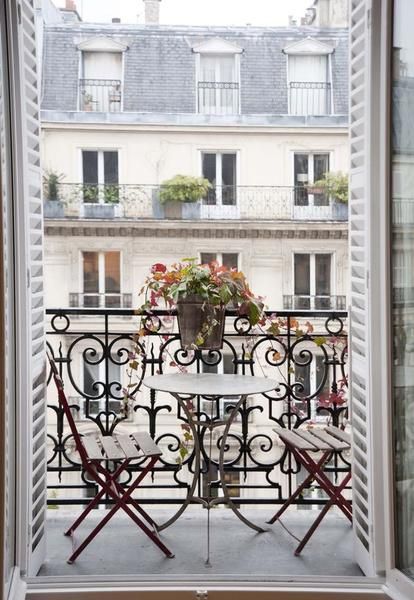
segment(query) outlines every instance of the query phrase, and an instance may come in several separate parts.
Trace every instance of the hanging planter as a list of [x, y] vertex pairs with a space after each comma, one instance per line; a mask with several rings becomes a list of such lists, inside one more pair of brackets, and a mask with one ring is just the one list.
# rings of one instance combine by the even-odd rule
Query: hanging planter
[[193, 295], [181, 300], [177, 301], [177, 317], [181, 343], [184, 348], [192, 348], [196, 347], [201, 350], [218, 350], [223, 348], [223, 340], [225, 320], [225, 305], [213, 305], [204, 300], [201, 296]]
[[[145, 294], [145, 301], [140, 308], [140, 314], [152, 315], [150, 311], [164, 303], [168, 308], [176, 307], [181, 344], [184, 349], [222, 349], [226, 306], [230, 305], [249, 320], [251, 326], [256, 325], [264, 317], [262, 298], [253, 296], [243, 273], [220, 265], [215, 261], [209, 264], [199, 264], [196, 259], [191, 258], [175, 264], [168, 268], [162, 262], [152, 266], [151, 274], [146, 280], [140, 293]], [[145, 316], [138, 335], [145, 335], [149, 332], [145, 325]]]

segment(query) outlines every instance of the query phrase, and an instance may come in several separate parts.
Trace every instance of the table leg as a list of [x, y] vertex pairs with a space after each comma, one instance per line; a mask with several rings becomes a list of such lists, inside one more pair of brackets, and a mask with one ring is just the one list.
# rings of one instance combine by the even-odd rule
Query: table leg
[[[224, 428], [223, 435], [221, 440], [219, 458], [219, 466], [220, 476], [224, 499], [224, 501], [238, 518], [246, 525], [260, 533], [266, 532], [266, 530], [250, 521], [244, 516], [240, 512], [233, 502], [229, 494], [228, 488], [225, 482], [225, 473], [224, 456], [227, 437], [232, 423], [234, 420], [240, 407], [246, 400], [247, 396], [243, 395], [230, 413], [228, 419]], [[220, 498], [219, 502], [223, 502]], [[213, 500], [212, 504], [214, 504]]]
[[195, 491], [200, 475], [200, 445], [198, 437], [197, 430], [192, 413], [187, 406], [186, 400], [175, 394], [172, 394], [176, 399], [183, 411], [185, 415], [193, 437], [194, 443], [194, 453], [195, 459], [193, 479], [190, 488], [184, 501], [177, 512], [169, 519], [165, 522], [157, 526], [158, 531], [165, 529], [174, 523], [183, 513], [189, 504], [193, 501], [206, 505], [204, 501], [195, 495]]

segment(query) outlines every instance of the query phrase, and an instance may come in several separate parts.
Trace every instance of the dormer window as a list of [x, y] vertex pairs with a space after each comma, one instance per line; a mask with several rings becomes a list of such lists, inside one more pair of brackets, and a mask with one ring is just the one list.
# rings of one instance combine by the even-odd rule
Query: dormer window
[[197, 55], [197, 112], [202, 114], [221, 115], [231, 115], [240, 113], [239, 92], [239, 72], [240, 68], [239, 57], [242, 49], [224, 40], [214, 39], [192, 48]]
[[109, 38], [97, 38], [78, 45], [81, 52], [81, 77], [79, 81], [79, 111], [120, 112], [122, 107], [122, 72], [123, 52], [127, 47]]
[[289, 115], [315, 116], [332, 114], [332, 95], [330, 58], [333, 48], [321, 42], [309, 38], [288, 46], [284, 51], [288, 60], [288, 97]]

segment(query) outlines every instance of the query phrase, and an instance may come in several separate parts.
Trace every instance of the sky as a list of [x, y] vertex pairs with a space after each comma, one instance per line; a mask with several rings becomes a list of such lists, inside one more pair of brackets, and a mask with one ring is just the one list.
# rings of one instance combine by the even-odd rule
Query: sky
[[[305, 14], [306, 8], [313, 4], [313, 0], [160, 0], [160, 24], [207, 25], [250, 25], [284, 26], [288, 25], [288, 18], [290, 14], [298, 19]], [[110, 22], [113, 17], [119, 17], [123, 23], [144, 23], [144, 4], [142, 0], [75, 0], [79, 12], [84, 21], [103, 22]], [[53, 0], [57, 6], [65, 6], [65, 0]]]

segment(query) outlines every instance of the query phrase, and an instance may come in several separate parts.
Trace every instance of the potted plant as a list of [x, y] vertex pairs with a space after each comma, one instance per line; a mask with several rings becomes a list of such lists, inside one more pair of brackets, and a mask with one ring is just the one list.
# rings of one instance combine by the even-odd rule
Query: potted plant
[[90, 93], [84, 92], [83, 91], [82, 98], [83, 96], [82, 109], [84, 111], [92, 111], [93, 109], [93, 103], [94, 105], [93, 97]]
[[328, 172], [320, 179], [313, 184], [312, 189], [313, 193], [317, 193], [315, 190], [317, 189], [319, 193], [324, 193], [332, 199], [332, 212], [333, 218], [341, 220], [347, 219], [347, 208], [349, 191], [348, 190], [348, 176], [339, 171], [337, 172]]
[[44, 208], [44, 216], [50, 218], [60, 218], [64, 216], [64, 205], [60, 198], [60, 185], [65, 175], [52, 170], [47, 170], [43, 176], [43, 186]]
[[[177, 308], [178, 321], [181, 343], [184, 348], [203, 349], [222, 349], [226, 306], [236, 309], [239, 315], [246, 316], [253, 327], [264, 319], [262, 298], [254, 296], [242, 272], [222, 266], [215, 262], [208, 264], [200, 264], [194, 257], [168, 267], [161, 263], [153, 265], [140, 293], [145, 295], [145, 300], [140, 309], [140, 313], [151, 313], [152, 309], [162, 304], [169, 308]], [[148, 333], [146, 326], [140, 328], [140, 336]]]
[[197, 218], [199, 215], [199, 204], [197, 204], [207, 193], [211, 187], [211, 183], [206, 178], [181, 175], [178, 174], [170, 179], [164, 181], [160, 187], [158, 200], [166, 218]]

